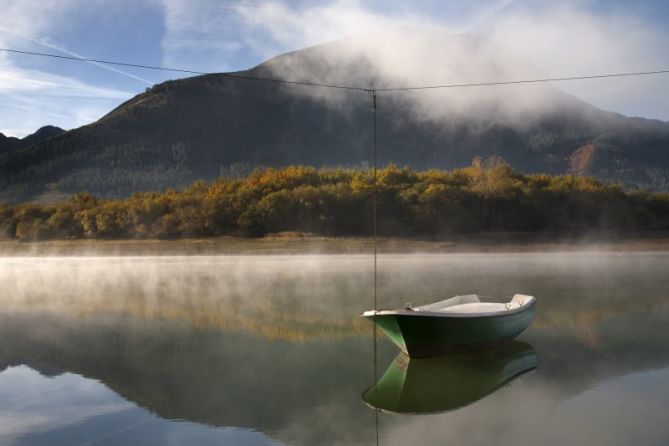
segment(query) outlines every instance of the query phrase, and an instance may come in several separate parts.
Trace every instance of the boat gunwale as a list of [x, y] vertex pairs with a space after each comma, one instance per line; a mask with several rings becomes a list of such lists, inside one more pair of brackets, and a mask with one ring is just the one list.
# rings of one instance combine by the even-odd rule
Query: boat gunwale
[[365, 311], [362, 315], [364, 317], [373, 318], [376, 316], [406, 316], [429, 317], [452, 318], [482, 318], [503, 317], [524, 312], [535, 306], [536, 302], [536, 298], [532, 298], [531, 301], [517, 308], [506, 310], [502, 312], [498, 311], [477, 313], [447, 313], [443, 312], [419, 311], [408, 309], [384, 310], [379, 310], [375, 312], [374, 310]]

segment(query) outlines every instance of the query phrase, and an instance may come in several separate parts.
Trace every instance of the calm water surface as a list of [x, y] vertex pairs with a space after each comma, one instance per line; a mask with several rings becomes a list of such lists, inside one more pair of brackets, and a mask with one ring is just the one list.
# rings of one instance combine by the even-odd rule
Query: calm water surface
[[406, 360], [387, 339], [380, 338], [376, 379], [373, 368], [371, 325], [357, 316], [372, 305], [370, 256], [309, 256], [0, 258], [0, 444], [43, 445], [181, 444], [280, 445], [370, 445], [376, 442], [375, 410], [362, 398], [384, 409], [378, 415], [379, 445], [434, 444], [497, 445], [544, 444], [669, 445], [669, 255], [649, 253], [619, 254], [550, 254], [408, 255], [380, 257], [379, 298], [382, 307], [426, 303], [468, 292], [497, 297], [501, 301], [517, 292], [535, 295], [539, 301], [534, 324], [513, 344], [481, 354], [419, 361]]

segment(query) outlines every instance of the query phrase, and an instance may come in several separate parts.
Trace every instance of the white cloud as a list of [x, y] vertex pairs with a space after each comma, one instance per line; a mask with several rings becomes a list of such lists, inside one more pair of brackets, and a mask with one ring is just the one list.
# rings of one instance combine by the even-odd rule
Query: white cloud
[[267, 53], [278, 46], [296, 49], [346, 37], [352, 35], [399, 27], [435, 27], [436, 23], [427, 18], [408, 13], [385, 15], [376, 14], [366, 9], [357, 1], [339, 0], [332, 3], [298, 10], [278, 1], [270, 1], [250, 10], [243, 1], [235, 8], [247, 25], [254, 31], [264, 31], [263, 36], [268, 37], [271, 44], [255, 40], [251, 32], [247, 41], [255, 46], [256, 50], [265, 52], [265, 56], [276, 55]]
[[[266, 57], [276, 55], [276, 47], [297, 49], [347, 37], [395, 28], [438, 28], [452, 32], [462, 32], [471, 31], [490, 20], [515, 0], [471, 1], [465, 11], [455, 11], [449, 16], [431, 16], [412, 11], [411, 5], [383, 13], [370, 10], [362, 2], [355, 0], [336, 0], [329, 3], [300, 9], [288, 6], [283, 1], [271, 0], [251, 8], [248, 1], [241, 1], [234, 8], [250, 29], [245, 35], [247, 42], [256, 43], [256, 50], [263, 52]], [[453, 10], [452, 2], [444, 1], [442, 6], [445, 11]], [[261, 37], [269, 37], [265, 42], [258, 39], [259, 31]]]
[[[548, 5], [540, 9], [507, 8], [513, 2], [501, 0], [477, 5], [475, 12], [461, 25], [441, 26], [444, 32], [468, 30], [502, 45], [459, 48], [445, 37], [442, 48], [434, 48], [434, 36], [423, 38], [416, 33], [374, 34], [370, 30], [433, 28], [443, 19], [407, 14], [381, 14], [370, 11], [357, 1], [339, 0], [328, 4], [298, 9], [279, 1], [269, 1], [252, 10], [241, 8], [237, 10], [247, 27], [246, 45], [267, 56], [269, 51], [284, 47], [298, 48], [351, 35], [362, 36], [349, 42], [355, 46], [345, 50], [365, 57], [384, 78], [398, 86], [526, 79], [541, 76], [567, 76], [665, 69], [669, 66], [669, 54], [663, 49], [669, 33], [635, 17], [590, 12], [583, 8], [584, 3], [577, 0]], [[661, 86], [666, 84], [667, 76], [560, 83], [555, 86], [602, 108], [629, 114], [669, 119], [669, 92]], [[466, 107], [490, 95], [491, 89], [470, 89], [465, 92], [451, 93], [435, 92], [412, 101], [428, 105], [421, 112], [431, 116], [437, 103], [446, 101]], [[530, 85], [505, 89], [503, 107], [520, 105], [521, 112], [531, 112], [552, 98], [540, 94], [541, 90]], [[304, 79], [313, 78], [316, 72], [296, 65], [277, 74]], [[334, 81], [336, 76], [351, 73], [337, 73], [335, 63], [326, 72], [329, 81]]]
[[[258, 29], [280, 45], [304, 45], [345, 35], [354, 36], [329, 45], [326, 56], [288, 57], [269, 65], [276, 76], [287, 79], [380, 88], [488, 81], [492, 79], [513, 79], [531, 77], [536, 73], [534, 67], [502, 48], [476, 36], [467, 36], [450, 33], [447, 29], [439, 28], [433, 20], [424, 17], [405, 15], [382, 16], [363, 9], [357, 3], [343, 0], [329, 5], [300, 10], [289, 8], [278, 2], [267, 3], [250, 13], [241, 12], [250, 26]], [[456, 122], [458, 118], [467, 118], [473, 115], [491, 117], [497, 122], [501, 120], [518, 122], [523, 118], [533, 115], [552, 98], [553, 90], [532, 86], [522, 89], [522, 94], [509, 88], [505, 89], [430, 90], [429, 94], [424, 92], [395, 94], [387, 100], [400, 101], [418, 119]], [[344, 110], [349, 97], [338, 91], [294, 89], [299, 94], [307, 94], [318, 97]], [[480, 8], [469, 25], [491, 16], [490, 9]], [[493, 11], [499, 10], [500, 3]]]
[[[669, 68], [669, 54], [666, 50], [666, 43], [669, 39], [669, 30], [654, 26], [635, 16], [612, 14], [597, 14], [578, 8], [579, 2], [534, 11], [517, 11], [512, 14], [504, 15], [491, 24], [487, 32], [491, 39], [502, 43], [529, 58], [549, 76], [595, 75], [599, 74], [658, 70]], [[559, 88], [603, 108], [633, 114], [659, 117], [665, 120], [669, 119], [669, 96], [666, 86], [669, 76], [659, 75], [647, 77], [591, 81], [567, 82], [559, 84]]]

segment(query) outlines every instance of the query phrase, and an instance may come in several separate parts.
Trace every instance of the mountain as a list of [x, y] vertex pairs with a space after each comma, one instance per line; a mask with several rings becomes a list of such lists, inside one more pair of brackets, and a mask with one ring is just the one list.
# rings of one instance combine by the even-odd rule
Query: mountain
[[[371, 95], [366, 92], [244, 80], [221, 73], [169, 81], [153, 87], [117, 107], [95, 123], [24, 146], [0, 152], [0, 202], [30, 199], [47, 192], [70, 193], [85, 190], [103, 196], [125, 196], [137, 190], [159, 190], [186, 185], [196, 179], [211, 179], [221, 174], [243, 173], [256, 166], [279, 166], [293, 164], [360, 166], [370, 162], [372, 134]], [[474, 156], [498, 156], [524, 172], [573, 173], [658, 189], [669, 188], [669, 123], [625, 116], [600, 110], [546, 84], [536, 85], [378, 93], [379, 163], [447, 168], [469, 165]], [[275, 78], [377, 88], [524, 78], [540, 75], [530, 63], [479, 37], [412, 30], [395, 30], [332, 42], [280, 55], [249, 70], [233, 73], [237, 76]]]
[[21, 139], [14, 137], [8, 137], [1, 133], [0, 134], [0, 154], [7, 151], [25, 148], [65, 132], [63, 129], [53, 126], [44, 126], [36, 131], [36, 132]]
[[22, 145], [29, 146], [59, 135], [66, 131], [56, 126], [47, 125], [37, 130], [36, 132], [25, 137], [21, 141]]

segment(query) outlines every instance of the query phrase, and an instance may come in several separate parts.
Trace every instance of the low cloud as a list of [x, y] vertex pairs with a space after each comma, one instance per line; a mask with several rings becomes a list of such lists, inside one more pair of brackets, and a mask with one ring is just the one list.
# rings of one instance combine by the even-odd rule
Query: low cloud
[[[666, 50], [666, 43], [669, 39], [669, 30], [650, 23], [640, 17], [614, 12], [596, 14], [578, 7], [583, 2], [574, 2], [555, 6], [538, 11], [520, 10], [501, 16], [484, 31], [493, 40], [501, 43], [528, 58], [547, 75], [554, 76], [595, 75], [605, 73], [618, 73], [661, 70], [669, 68], [669, 54]], [[666, 88], [669, 76], [664, 75], [655, 76], [567, 82], [555, 85], [561, 89], [605, 109], [622, 112], [627, 114], [654, 117], [669, 120], [669, 95]]]
[[[299, 48], [322, 42], [346, 38], [329, 47], [326, 69], [295, 58], [270, 65], [277, 75], [298, 80], [314, 80], [372, 87], [454, 84], [639, 71], [667, 69], [669, 58], [661, 48], [669, 33], [639, 18], [613, 12], [595, 13], [587, 8], [588, 2], [574, 1], [538, 8], [520, 7], [509, 1], [492, 2], [479, 7], [476, 13], [461, 25], [444, 24], [444, 20], [420, 15], [379, 13], [364, 8], [359, 2], [342, 0], [324, 5], [298, 9], [277, 1], [265, 3], [251, 10], [240, 6], [237, 11], [249, 30], [247, 44], [258, 52], [284, 47]], [[552, 86], [544, 84], [445, 91], [405, 94], [402, 99], [415, 106], [414, 113], [426, 119], [442, 119], [447, 115], [470, 115], [485, 110], [517, 120], [536, 115], [559, 99]], [[665, 76], [638, 78], [563, 82], [554, 86], [599, 107], [628, 114], [669, 119], [669, 93], [660, 86], [668, 80]], [[319, 97], [337, 103], [338, 94], [318, 92]], [[354, 72], [340, 69], [353, 61], [358, 70]]]

